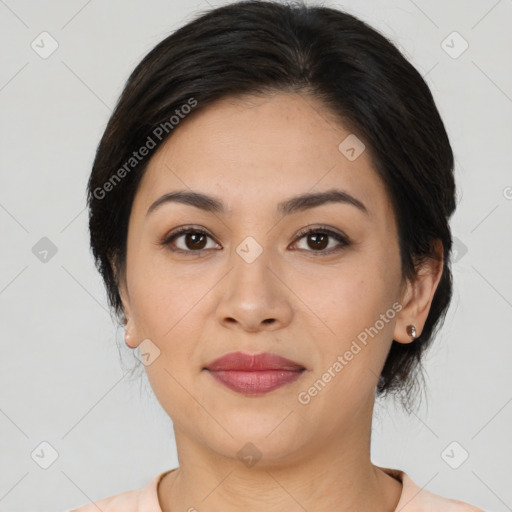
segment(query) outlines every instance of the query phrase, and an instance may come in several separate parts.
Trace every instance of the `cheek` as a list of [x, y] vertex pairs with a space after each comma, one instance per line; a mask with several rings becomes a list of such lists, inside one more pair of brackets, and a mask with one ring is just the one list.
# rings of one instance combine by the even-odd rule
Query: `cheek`
[[338, 356], [342, 356], [343, 362], [344, 381], [349, 383], [366, 375], [373, 384], [377, 377], [371, 372], [378, 373], [384, 361], [391, 344], [397, 310], [392, 306], [395, 302], [395, 275], [390, 264], [391, 271], [383, 272], [383, 266], [376, 263], [376, 256], [369, 261], [361, 256], [357, 264], [343, 269], [338, 273], [332, 273], [331, 279], [322, 281], [324, 285], [311, 289], [308, 304], [313, 311], [318, 312], [326, 328], [322, 330], [327, 335], [317, 336], [318, 347], [322, 355], [320, 373], [329, 368], [337, 361]]
[[139, 274], [133, 274], [132, 284], [133, 288], [132, 295], [138, 333], [141, 339], [149, 338], [156, 347], [155, 351], [158, 355], [154, 362], [144, 367], [151, 385], [159, 401], [169, 414], [182, 414], [184, 410], [197, 415], [198, 411], [193, 410], [194, 404], [190, 403], [190, 397], [183, 389], [193, 389], [195, 381], [201, 370], [200, 366], [201, 360], [200, 354], [203, 347], [197, 342], [204, 337], [205, 323], [209, 314], [208, 307], [208, 294], [219, 279], [216, 275], [199, 275], [187, 269], [178, 272], [168, 264], [160, 269], [155, 265], [140, 268]]
[[172, 265], [162, 252], [150, 254], [145, 254], [141, 251], [137, 256], [132, 258], [132, 267], [129, 271], [129, 287], [131, 300], [138, 327], [146, 331], [158, 340], [164, 341], [173, 337], [174, 331], [179, 330], [182, 323], [186, 323], [187, 317], [208, 290], [207, 280], [198, 278], [197, 271], [193, 271], [192, 267]]
[[299, 406], [298, 411], [303, 413], [304, 422], [311, 418], [330, 417], [334, 424], [348, 424], [360, 408], [366, 406], [374, 395], [380, 373], [391, 344], [395, 312], [392, 307], [393, 301], [383, 280], [373, 275], [363, 276], [352, 274], [351, 278], [336, 283], [330, 282], [330, 300], [321, 302], [320, 295], [315, 307], [323, 311], [323, 319], [332, 331], [326, 336], [316, 336], [316, 351], [321, 355], [310, 377], [305, 383], [298, 398]]
[[380, 314], [385, 312], [391, 305], [393, 301], [392, 284], [387, 276], [379, 273], [379, 269], [374, 262], [365, 263], [363, 256], [357, 264], [340, 268], [340, 272], [331, 272], [328, 277], [320, 281], [316, 281], [314, 286], [309, 286], [309, 303], [314, 302], [315, 306], [325, 317], [327, 323], [336, 334], [354, 334], [354, 329], [363, 329], [377, 320]]

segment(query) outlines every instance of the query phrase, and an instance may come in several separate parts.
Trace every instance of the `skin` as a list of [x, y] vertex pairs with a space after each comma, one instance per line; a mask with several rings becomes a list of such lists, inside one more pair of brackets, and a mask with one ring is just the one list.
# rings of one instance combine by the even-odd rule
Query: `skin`
[[[154, 393], [173, 423], [180, 467], [163, 477], [157, 492], [163, 511], [317, 511], [395, 511], [403, 485], [370, 462], [371, 424], [377, 381], [393, 339], [404, 344], [412, 341], [405, 328], [412, 323], [420, 335], [442, 272], [442, 262], [429, 261], [414, 283], [402, 282], [396, 222], [384, 185], [374, 170], [368, 149], [351, 162], [337, 148], [350, 133], [317, 100], [305, 95], [282, 93], [268, 96], [224, 99], [188, 116], [152, 157], [134, 200], [129, 223], [126, 268], [120, 288], [126, 319], [126, 342], [135, 347], [148, 338], [161, 353], [146, 369]], [[307, 369], [298, 380], [262, 396], [239, 394], [218, 383], [203, 367], [223, 354], [238, 350], [250, 353], [272, 352], [300, 363]], [[298, 402], [298, 393], [306, 391], [351, 345], [357, 335], [374, 324], [397, 301], [402, 308], [306, 406]], [[300, 193], [325, 191], [333, 188], [344, 190], [365, 204], [368, 216], [350, 204], [332, 202], [280, 218], [276, 204]], [[196, 191], [222, 199], [229, 214], [205, 212], [191, 205], [167, 202], [146, 216], [149, 206], [162, 195], [177, 190]], [[311, 237], [297, 238], [300, 229], [325, 225], [350, 239], [348, 247], [331, 237], [319, 251]], [[172, 230], [185, 225], [206, 230], [210, 236], [195, 242], [183, 235], [166, 246], [159, 244]], [[244, 260], [235, 249], [250, 235], [264, 250], [251, 264]], [[236, 454], [250, 441], [262, 456], [252, 468], [244, 464]], [[173, 247], [189, 252], [184, 254], [171, 251]]]

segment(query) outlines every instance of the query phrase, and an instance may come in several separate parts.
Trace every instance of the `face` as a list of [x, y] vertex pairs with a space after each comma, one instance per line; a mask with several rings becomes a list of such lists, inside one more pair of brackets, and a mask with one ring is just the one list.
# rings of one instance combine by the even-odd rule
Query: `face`
[[[142, 342], [148, 355], [147, 375], [158, 400], [173, 421], [177, 439], [234, 459], [245, 444], [251, 441], [266, 460], [295, 460], [316, 452], [339, 436], [366, 432], [378, 378], [393, 338], [405, 343], [411, 340], [404, 331], [412, 311], [408, 286], [406, 296], [401, 296], [401, 271], [396, 222], [386, 190], [372, 166], [369, 151], [343, 153], [338, 147], [350, 134], [314, 98], [284, 93], [266, 97], [222, 100], [185, 119], [151, 159], [134, 201], [129, 224], [125, 281], [121, 294], [134, 346]], [[292, 360], [304, 369], [299, 372], [267, 372], [267, 379], [293, 376], [287, 383], [265, 393], [256, 388], [236, 390], [220, 381], [207, 368], [213, 360], [232, 352], [255, 354], [269, 353]], [[169, 200], [149, 208], [164, 195], [177, 191], [207, 195], [219, 203], [213, 210], [209, 201]], [[285, 203], [295, 196], [337, 191], [330, 199]], [[175, 233], [185, 227], [190, 233]]]

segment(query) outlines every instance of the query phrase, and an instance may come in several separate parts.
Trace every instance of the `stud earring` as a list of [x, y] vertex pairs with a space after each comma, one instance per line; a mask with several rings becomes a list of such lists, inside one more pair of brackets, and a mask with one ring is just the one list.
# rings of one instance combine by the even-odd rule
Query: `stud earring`
[[414, 339], [413, 340], [417, 337], [416, 334], [416, 329], [414, 325], [408, 325], [406, 329], [407, 332], [409, 336], [410, 336]]

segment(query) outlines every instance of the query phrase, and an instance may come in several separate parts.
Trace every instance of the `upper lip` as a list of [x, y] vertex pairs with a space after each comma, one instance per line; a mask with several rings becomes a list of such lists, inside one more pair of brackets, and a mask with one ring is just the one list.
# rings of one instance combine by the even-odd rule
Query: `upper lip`
[[205, 368], [211, 371], [231, 370], [246, 371], [281, 370], [289, 370], [294, 371], [305, 370], [304, 366], [289, 359], [270, 353], [252, 354], [248, 354], [240, 352], [232, 352], [222, 356], [209, 363]]

